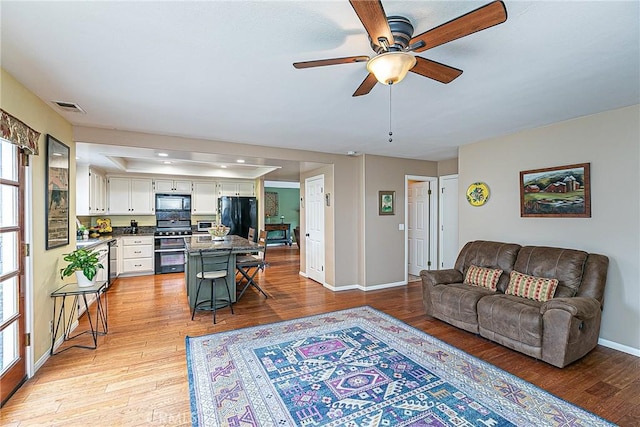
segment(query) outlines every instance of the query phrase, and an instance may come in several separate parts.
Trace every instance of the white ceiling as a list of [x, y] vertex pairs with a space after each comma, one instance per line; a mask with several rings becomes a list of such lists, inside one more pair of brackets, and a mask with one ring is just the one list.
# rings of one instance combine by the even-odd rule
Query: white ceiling
[[[297, 61], [372, 54], [365, 31], [347, 0], [332, 1], [74, 2], [1, 1], [1, 66], [46, 102], [54, 100], [76, 102], [87, 114], [59, 112], [74, 125], [78, 125], [344, 154], [351, 150], [363, 153], [430, 160], [454, 158], [460, 145], [640, 102], [640, 10], [638, 1], [505, 1], [509, 19], [505, 23], [418, 54], [465, 71], [448, 86], [412, 73], [393, 89], [393, 143], [389, 143], [389, 88], [378, 84], [369, 95], [355, 98], [351, 95], [366, 76], [365, 63], [296, 70], [291, 64]], [[489, 1], [382, 1], [387, 15], [401, 14], [411, 19], [416, 35], [485, 4]], [[236, 161], [222, 158], [210, 161]]]

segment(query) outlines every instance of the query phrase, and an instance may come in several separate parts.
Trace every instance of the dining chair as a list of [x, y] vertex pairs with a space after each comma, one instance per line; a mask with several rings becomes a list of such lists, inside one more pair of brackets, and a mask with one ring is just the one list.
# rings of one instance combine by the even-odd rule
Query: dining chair
[[248, 233], [247, 239], [250, 241], [255, 242], [255, 228], [251, 227], [250, 226]]
[[[196, 275], [199, 280], [194, 301], [194, 306], [192, 312], [191, 320], [194, 320], [195, 312], [200, 310], [209, 311], [213, 311], [213, 323], [216, 324], [216, 309], [229, 306], [233, 315], [233, 302], [231, 298], [229, 285], [227, 280], [229, 263], [231, 253], [231, 249], [225, 250], [208, 251], [202, 250], [199, 251], [200, 261], [200, 268]], [[228, 300], [221, 300], [224, 304], [218, 306], [217, 289], [217, 281], [222, 278], [225, 284]], [[209, 280], [211, 284], [210, 289], [209, 299], [200, 301], [198, 300], [203, 284]]]
[[264, 249], [255, 255], [241, 256], [236, 257], [236, 266], [237, 270], [241, 275], [239, 280], [237, 283], [237, 288], [240, 288], [245, 280], [247, 280], [237, 299], [241, 298], [250, 286], [254, 287], [267, 298], [269, 297], [256, 282], [255, 277], [259, 271], [264, 271], [266, 265], [266, 254], [267, 246], [266, 242], [267, 234], [265, 230], [260, 230], [258, 240], [258, 242]]

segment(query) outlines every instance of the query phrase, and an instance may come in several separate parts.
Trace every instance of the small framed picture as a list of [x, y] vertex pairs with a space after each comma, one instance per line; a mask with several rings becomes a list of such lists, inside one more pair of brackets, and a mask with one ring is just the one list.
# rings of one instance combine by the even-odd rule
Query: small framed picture
[[395, 191], [379, 191], [379, 215], [395, 215]]

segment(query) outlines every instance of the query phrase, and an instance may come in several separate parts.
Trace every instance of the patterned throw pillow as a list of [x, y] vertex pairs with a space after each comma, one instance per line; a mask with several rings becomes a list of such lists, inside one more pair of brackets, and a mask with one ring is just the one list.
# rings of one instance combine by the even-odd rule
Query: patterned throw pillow
[[474, 286], [482, 287], [490, 289], [494, 291], [496, 290], [498, 281], [504, 270], [498, 269], [492, 269], [471, 265], [467, 271], [465, 276], [464, 283]]
[[505, 294], [513, 295], [527, 298], [542, 302], [552, 299], [555, 293], [558, 283], [558, 279], [552, 279], [536, 277], [523, 274], [513, 270], [510, 275], [510, 280], [507, 288]]

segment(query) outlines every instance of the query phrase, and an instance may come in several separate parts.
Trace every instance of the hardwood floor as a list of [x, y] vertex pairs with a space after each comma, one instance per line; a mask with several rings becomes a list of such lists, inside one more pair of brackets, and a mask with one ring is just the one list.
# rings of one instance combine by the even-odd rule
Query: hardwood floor
[[[363, 305], [370, 305], [461, 349], [514, 374], [560, 397], [622, 426], [640, 426], [640, 358], [600, 346], [581, 360], [563, 369], [555, 368], [424, 315], [420, 282], [412, 282], [408, 286], [364, 293], [360, 291], [332, 292], [298, 274], [299, 267], [296, 247], [269, 247], [269, 266], [260, 277], [260, 285], [269, 295], [268, 300], [252, 289], [234, 306], [234, 315], [226, 308], [218, 312], [218, 324], [213, 325], [211, 313], [197, 313], [195, 320], [191, 322], [182, 273], [119, 279], [108, 292], [109, 334], [99, 338], [98, 350], [72, 349], [53, 357], [3, 406], [0, 424], [10, 426], [131, 425], [191, 425], [185, 353], [185, 335], [196, 336]], [[79, 328], [84, 328], [87, 320], [83, 316]]]

